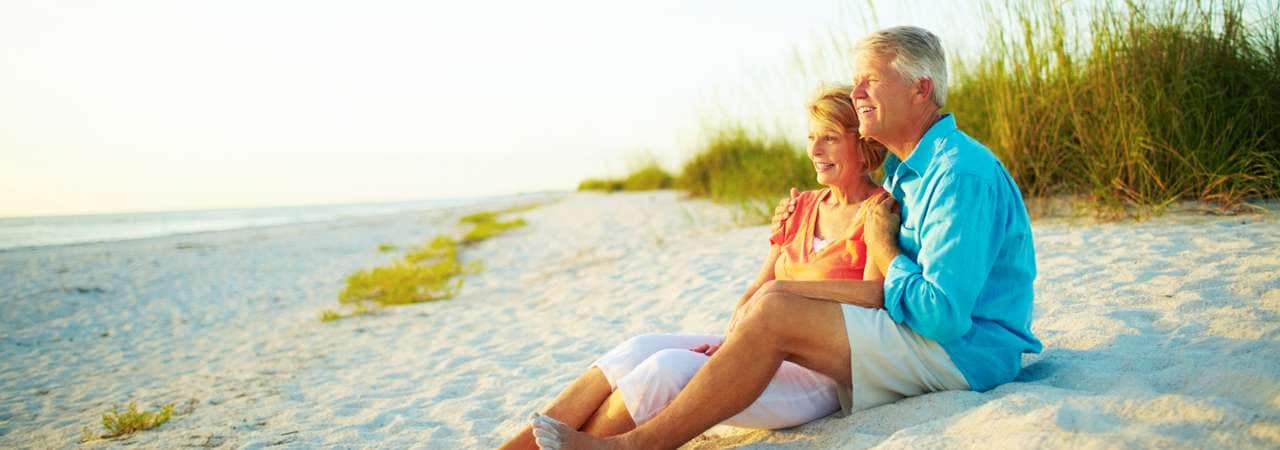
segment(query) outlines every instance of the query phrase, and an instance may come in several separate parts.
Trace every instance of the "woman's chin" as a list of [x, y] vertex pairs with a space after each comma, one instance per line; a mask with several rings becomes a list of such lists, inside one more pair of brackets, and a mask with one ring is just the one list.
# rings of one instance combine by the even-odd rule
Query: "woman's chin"
[[822, 173], [818, 173], [816, 177], [817, 183], [825, 187], [830, 187], [836, 178], [828, 174]]

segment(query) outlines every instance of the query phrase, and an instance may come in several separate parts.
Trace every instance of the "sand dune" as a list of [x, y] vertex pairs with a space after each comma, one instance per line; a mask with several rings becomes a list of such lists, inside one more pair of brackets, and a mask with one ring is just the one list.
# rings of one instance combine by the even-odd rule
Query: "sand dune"
[[[392, 309], [376, 316], [321, 323], [317, 312], [334, 306], [345, 275], [397, 257], [375, 251], [378, 243], [418, 244], [437, 231], [428, 224], [453, 222], [463, 211], [392, 216], [129, 241], [0, 251], [0, 447], [68, 448], [113, 405], [135, 400], [145, 407], [175, 402], [179, 414], [162, 427], [121, 439], [90, 442], [89, 447], [283, 447], [482, 448], [498, 445], [598, 355], [631, 335], [648, 332], [720, 332], [736, 299], [766, 252], [766, 227], [736, 227], [731, 209], [661, 193], [612, 195], [574, 194], [523, 215], [530, 225], [468, 249], [463, 258], [483, 260], [486, 272], [468, 279], [460, 297], [449, 301]], [[768, 432], [720, 427], [688, 444], [687, 448], [754, 447], [818, 448], [1041, 447], [1102, 448], [1276, 448], [1280, 443], [1280, 215], [1218, 217], [1182, 212], [1138, 223], [1083, 225], [1045, 219], [1035, 224], [1039, 269], [1034, 329], [1047, 346], [1043, 354], [1026, 358], [1020, 379], [991, 391], [932, 394], [787, 430]]]

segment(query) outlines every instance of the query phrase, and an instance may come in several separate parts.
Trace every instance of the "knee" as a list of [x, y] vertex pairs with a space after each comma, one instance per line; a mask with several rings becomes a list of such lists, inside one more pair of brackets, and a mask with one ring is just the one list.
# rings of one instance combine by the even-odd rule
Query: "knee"
[[773, 336], [779, 335], [783, 330], [787, 316], [786, 307], [789, 298], [788, 294], [773, 292], [766, 292], [758, 295], [754, 300], [750, 310], [735, 330], [747, 333], [755, 333]]
[[646, 372], [650, 375], [652, 384], [659, 386], [682, 388], [705, 362], [708, 357], [704, 354], [682, 349], [669, 349], [656, 352], [643, 363], [647, 368]]
[[620, 348], [647, 353], [651, 353], [662, 346], [663, 340], [663, 334], [652, 333], [633, 336], [622, 343], [617, 347]]

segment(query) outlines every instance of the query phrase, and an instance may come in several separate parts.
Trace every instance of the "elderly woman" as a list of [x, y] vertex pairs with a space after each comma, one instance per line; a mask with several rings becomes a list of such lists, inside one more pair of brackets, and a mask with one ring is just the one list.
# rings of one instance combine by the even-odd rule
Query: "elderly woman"
[[[794, 208], [787, 220], [776, 224], [762, 270], [737, 303], [728, 328], [729, 332], [748, 313], [758, 290], [771, 280], [811, 281], [883, 278], [883, 271], [868, 265], [861, 224], [861, 203], [880, 191], [868, 175], [884, 161], [884, 148], [877, 143], [862, 140], [857, 132], [859, 123], [850, 98], [850, 87], [823, 88], [809, 104], [810, 124], [808, 153], [823, 189], [796, 194], [793, 190]], [[668, 405], [723, 342], [722, 336], [686, 334], [651, 334], [631, 338], [597, 360], [542, 413], [568, 426], [598, 436], [609, 436], [625, 432], [648, 420]], [[749, 428], [775, 429], [800, 425], [849, 407], [850, 390], [822, 374], [789, 361], [782, 364], [763, 393], [747, 409], [722, 423]], [[506, 443], [502, 448], [537, 448], [530, 427]]]

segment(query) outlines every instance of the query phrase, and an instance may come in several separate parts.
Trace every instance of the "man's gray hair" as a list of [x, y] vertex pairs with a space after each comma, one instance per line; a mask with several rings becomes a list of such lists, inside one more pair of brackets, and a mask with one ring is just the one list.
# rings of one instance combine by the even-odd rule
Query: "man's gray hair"
[[894, 56], [890, 66], [911, 83], [927, 78], [932, 81], [932, 91], [931, 100], [940, 108], [944, 107], [947, 93], [947, 69], [944, 51], [938, 37], [926, 29], [910, 26], [901, 26], [882, 30], [872, 33], [858, 42], [854, 49], [854, 58], [870, 54], [885, 56]]

